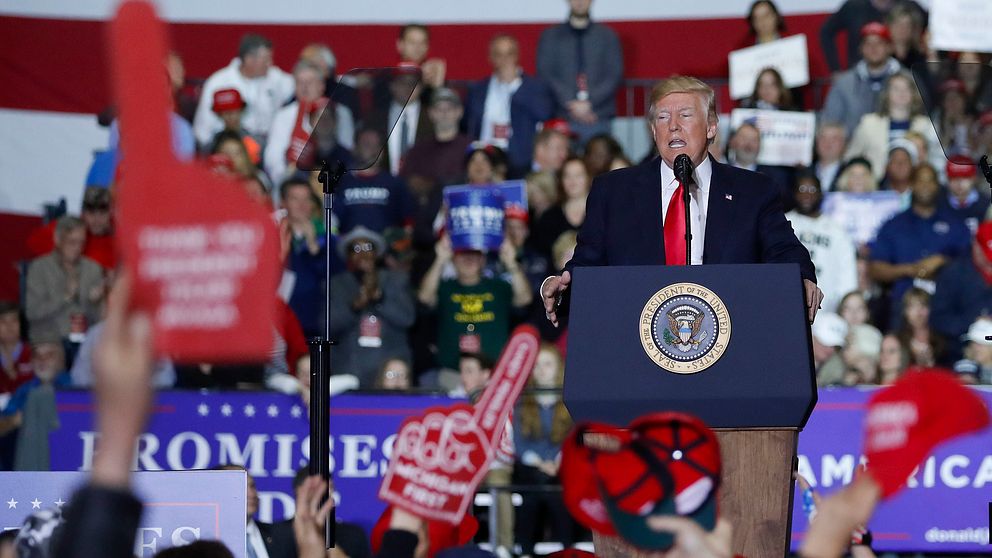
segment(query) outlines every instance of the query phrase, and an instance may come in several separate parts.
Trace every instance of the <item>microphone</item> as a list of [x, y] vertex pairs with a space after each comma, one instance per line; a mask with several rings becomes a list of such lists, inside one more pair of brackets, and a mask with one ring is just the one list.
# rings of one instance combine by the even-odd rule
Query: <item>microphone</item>
[[677, 156], [674, 161], [673, 170], [676, 177], [682, 184], [687, 186], [695, 183], [693, 176], [694, 166], [689, 156], [683, 153]]

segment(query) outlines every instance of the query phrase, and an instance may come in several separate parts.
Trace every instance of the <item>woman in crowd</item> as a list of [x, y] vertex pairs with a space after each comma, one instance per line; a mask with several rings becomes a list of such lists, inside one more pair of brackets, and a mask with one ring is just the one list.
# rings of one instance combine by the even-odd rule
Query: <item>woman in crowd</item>
[[781, 75], [775, 68], [765, 68], [759, 74], [755, 82], [753, 93], [741, 102], [741, 107], [768, 110], [795, 110], [792, 93], [785, 85]]
[[878, 111], [864, 115], [854, 132], [845, 154], [845, 159], [864, 156], [870, 163], [877, 181], [881, 179], [885, 169], [890, 141], [904, 137], [907, 131], [914, 130], [924, 135], [933, 146], [937, 146], [937, 139], [929, 119], [926, 114], [912, 77], [909, 73], [903, 71], [893, 75], [889, 78], [881, 95]]
[[211, 150], [211, 155], [221, 154], [225, 155], [232, 161], [235, 174], [242, 178], [250, 178], [255, 176], [258, 171], [256, 167], [251, 161], [246, 147], [241, 138], [236, 133], [228, 131], [222, 131], [216, 135]]
[[847, 162], [837, 179], [837, 190], [842, 192], [859, 193], [875, 192], [878, 188], [877, 183], [871, 169], [871, 164], [866, 158], [858, 157]]
[[911, 70], [914, 64], [926, 62], [922, 46], [923, 32], [923, 24], [921, 12], [908, 4], [897, 3], [890, 11], [886, 19], [886, 24], [890, 32], [893, 56], [906, 70]]
[[861, 291], [851, 291], [842, 297], [837, 309], [838, 314], [846, 321], [849, 327], [865, 325], [877, 330], [872, 324], [870, 318], [870, 310], [865, 297]]
[[547, 210], [558, 203], [558, 189], [555, 174], [548, 172], [538, 172], [529, 173], [526, 178], [526, 186], [529, 212], [531, 223], [535, 223]]
[[989, 54], [981, 54], [969, 51], [960, 53], [956, 64], [957, 76], [964, 84], [967, 97], [970, 101], [969, 108], [977, 113], [992, 109], [992, 68], [989, 64]]
[[877, 383], [877, 372], [882, 336], [880, 332], [871, 325], [863, 324], [850, 326], [845, 345], [840, 353], [846, 369], [842, 378], [842, 383], [848, 386]]
[[390, 358], [383, 362], [375, 381], [374, 385], [375, 389], [386, 390], [404, 391], [410, 389], [412, 381], [410, 367], [407, 361], [401, 358]]
[[[514, 467], [515, 482], [537, 488], [559, 485], [558, 472], [561, 461], [561, 444], [572, 426], [572, 422], [561, 396], [564, 374], [564, 362], [558, 350], [550, 344], [542, 344], [528, 385], [529, 391], [522, 396], [518, 409], [514, 414], [514, 431], [517, 460]], [[536, 534], [541, 537], [544, 525], [540, 518], [549, 516], [554, 540], [561, 541], [567, 549], [573, 542], [573, 523], [563, 503], [560, 492], [536, 490], [532, 492], [522, 491], [523, 501], [517, 512], [517, 540], [524, 556], [533, 555]], [[548, 509], [545, 513], [539, 513], [543, 505]]]
[[909, 202], [912, 171], [918, 162], [918, 157], [915, 145], [905, 138], [900, 138], [891, 142], [883, 180], [881, 184], [881, 189], [895, 191], [906, 196], [905, 207], [909, 207]]
[[904, 294], [902, 302], [902, 323], [897, 334], [900, 341], [909, 348], [911, 365], [927, 367], [932, 367], [940, 363], [945, 351], [946, 343], [942, 336], [933, 331], [929, 326], [930, 308], [930, 294], [918, 287], [912, 287]]
[[618, 141], [610, 135], [605, 133], [595, 135], [586, 142], [583, 153], [583, 159], [591, 177], [594, 178], [612, 169], [612, 164], [615, 159], [623, 156], [623, 150]]
[[902, 342], [897, 335], [891, 333], [884, 336], [881, 343], [878, 364], [877, 382], [881, 385], [890, 385], [904, 374], [910, 363], [910, 354], [909, 350]]
[[466, 183], [474, 185], [487, 185], [502, 182], [506, 179], [507, 165], [507, 159], [503, 151], [498, 147], [487, 145], [473, 144], [465, 157], [465, 165]]
[[940, 104], [933, 119], [933, 124], [936, 128], [940, 143], [948, 155], [967, 153], [969, 136], [974, 120], [970, 100], [965, 82], [959, 79], [949, 79], [940, 84], [938, 91]]
[[585, 220], [586, 199], [589, 192], [591, 179], [585, 164], [581, 158], [572, 156], [565, 161], [560, 172], [560, 200], [558, 204], [547, 210], [535, 224], [533, 232], [534, 247], [543, 255], [550, 255], [552, 244], [562, 233], [570, 230], [577, 231]]
[[749, 27], [749, 42], [748, 46], [770, 42], [781, 38], [784, 34], [786, 29], [784, 20], [775, 4], [769, 0], [758, 0], [752, 3], [746, 19]]

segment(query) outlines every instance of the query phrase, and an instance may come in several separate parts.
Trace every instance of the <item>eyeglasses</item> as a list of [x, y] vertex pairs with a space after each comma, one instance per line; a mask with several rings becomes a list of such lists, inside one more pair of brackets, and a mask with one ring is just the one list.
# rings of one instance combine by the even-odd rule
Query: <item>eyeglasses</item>
[[94, 212], [105, 212], [110, 210], [109, 204], [98, 204], [92, 205], [88, 204], [84, 204], [83, 209], [87, 211]]
[[407, 379], [407, 372], [400, 370], [386, 370], [384, 373], [384, 379]]
[[799, 193], [810, 194], [814, 194], [819, 192], [819, 190], [816, 186], [808, 184], [802, 184], [798, 186], [797, 190]]
[[373, 252], [376, 248], [372, 242], [367, 241], [365, 242], [359, 242], [353, 243], [350, 250], [354, 253]]

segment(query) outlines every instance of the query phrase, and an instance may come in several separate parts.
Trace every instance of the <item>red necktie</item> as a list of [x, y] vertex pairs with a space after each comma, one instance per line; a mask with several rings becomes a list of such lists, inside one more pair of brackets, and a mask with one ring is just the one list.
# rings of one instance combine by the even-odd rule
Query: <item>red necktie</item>
[[685, 234], [686, 230], [685, 215], [685, 207], [683, 199], [683, 186], [680, 182], [671, 199], [668, 206], [664, 224], [664, 233], [666, 265], [686, 265], [686, 253]]

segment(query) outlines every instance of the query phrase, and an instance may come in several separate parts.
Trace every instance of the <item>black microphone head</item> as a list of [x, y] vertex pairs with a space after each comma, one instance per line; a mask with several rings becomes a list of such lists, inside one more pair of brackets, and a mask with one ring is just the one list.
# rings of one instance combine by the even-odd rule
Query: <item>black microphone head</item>
[[688, 184], [693, 183], [693, 178], [692, 176], [694, 168], [693, 164], [689, 156], [683, 153], [678, 155], [674, 160], [673, 169], [676, 178], [683, 184]]

